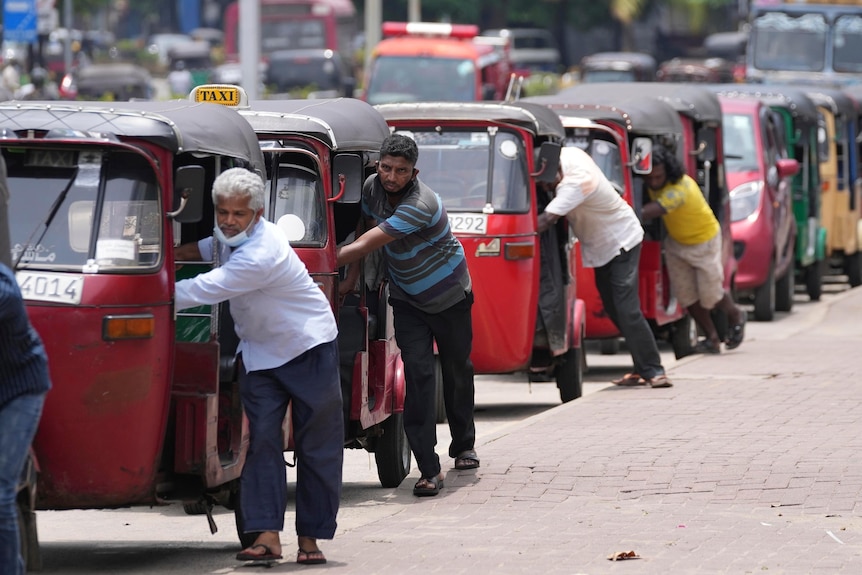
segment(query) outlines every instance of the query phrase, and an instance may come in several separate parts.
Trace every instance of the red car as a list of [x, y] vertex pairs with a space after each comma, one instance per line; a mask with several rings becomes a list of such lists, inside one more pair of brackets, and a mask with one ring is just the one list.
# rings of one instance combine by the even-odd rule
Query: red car
[[723, 120], [723, 135], [728, 186], [730, 190], [731, 232], [738, 267], [735, 279], [736, 299], [742, 301], [752, 301], [754, 305], [754, 317], [759, 321], [772, 321], [775, 311], [790, 311], [793, 303], [794, 285], [794, 256], [796, 228], [792, 205], [791, 178], [800, 170], [797, 160], [786, 157], [781, 120], [769, 107], [756, 99], [720, 97]]

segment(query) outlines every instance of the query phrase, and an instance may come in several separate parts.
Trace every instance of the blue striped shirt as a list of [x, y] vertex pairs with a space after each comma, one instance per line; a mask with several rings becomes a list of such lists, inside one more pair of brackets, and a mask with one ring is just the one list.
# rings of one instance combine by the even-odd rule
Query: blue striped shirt
[[39, 336], [30, 323], [19, 287], [11, 269], [0, 262], [0, 407], [19, 396], [46, 392], [51, 387], [45, 349]]
[[379, 183], [378, 176], [368, 177], [363, 187], [362, 208], [365, 218], [372, 218], [383, 232], [396, 239], [384, 246], [392, 299], [404, 300], [426, 313], [438, 313], [465, 299], [465, 293], [472, 288], [463, 246], [451, 232], [446, 212], [442, 202], [436, 193], [416, 178], [395, 207], [390, 205], [385, 191]]

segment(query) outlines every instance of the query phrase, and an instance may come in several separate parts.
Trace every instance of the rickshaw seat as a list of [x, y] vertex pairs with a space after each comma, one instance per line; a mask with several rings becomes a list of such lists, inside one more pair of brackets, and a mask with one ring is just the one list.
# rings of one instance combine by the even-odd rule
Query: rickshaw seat
[[239, 339], [235, 331], [234, 322], [230, 313], [229, 302], [224, 302], [220, 304], [219, 315], [219, 332], [218, 336], [220, 348], [219, 367], [219, 382], [233, 382], [237, 380], [237, 361], [236, 354], [239, 343]]
[[367, 344], [365, 321], [357, 305], [343, 305], [339, 309], [338, 328], [339, 368], [343, 402], [343, 412], [345, 427], [345, 433], [348, 433], [352, 400], [354, 366], [357, 353], [365, 349]]

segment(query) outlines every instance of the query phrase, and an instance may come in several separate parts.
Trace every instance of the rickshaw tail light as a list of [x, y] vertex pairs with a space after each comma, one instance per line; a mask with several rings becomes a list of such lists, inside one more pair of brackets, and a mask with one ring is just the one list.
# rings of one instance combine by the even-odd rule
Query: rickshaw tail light
[[103, 320], [103, 340], [142, 339], [154, 337], [154, 327], [155, 321], [153, 315], [149, 314], [142, 314], [138, 315], [105, 316]]
[[535, 245], [531, 242], [512, 242], [505, 245], [505, 258], [508, 260], [517, 260], [534, 258], [535, 252]]

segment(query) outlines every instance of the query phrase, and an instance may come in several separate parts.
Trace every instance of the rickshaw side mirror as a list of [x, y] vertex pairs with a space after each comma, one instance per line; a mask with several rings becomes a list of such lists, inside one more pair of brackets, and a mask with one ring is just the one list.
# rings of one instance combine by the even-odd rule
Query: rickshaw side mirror
[[537, 163], [535, 167], [536, 171], [535, 176], [537, 182], [547, 183], [551, 183], [555, 182], [559, 167], [560, 159], [561, 145], [554, 142], [543, 142], [540, 147]]
[[651, 139], [647, 137], [638, 137], [633, 139], [631, 148], [632, 168], [633, 173], [639, 175], [646, 175], [652, 172], [652, 155], [653, 143]]
[[697, 151], [702, 161], [715, 161], [717, 156], [716, 149], [716, 135], [714, 130], [707, 128], [702, 128], [697, 132], [698, 149]]
[[[337, 154], [333, 160], [332, 169], [333, 195], [331, 199], [340, 203], [358, 203], [361, 199], [362, 186], [364, 181], [363, 172], [363, 162], [361, 156], [353, 154]], [[341, 189], [340, 176], [344, 176], [344, 188], [342, 193]]]
[[201, 221], [203, 214], [203, 207], [205, 176], [205, 169], [201, 166], [182, 166], [177, 169], [174, 181], [174, 198], [173, 211], [165, 215], [180, 223], [193, 223]]

